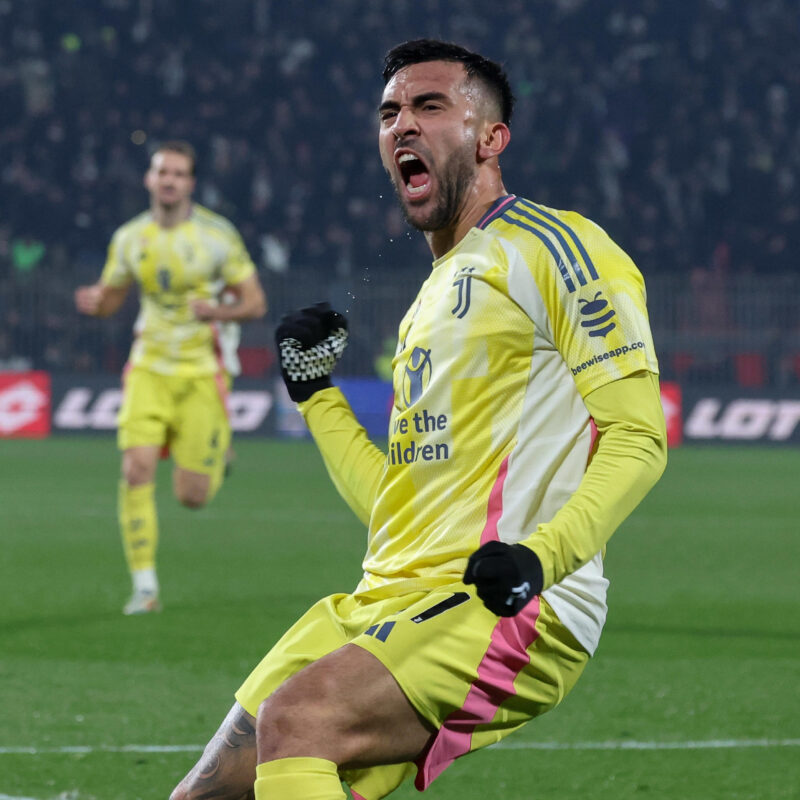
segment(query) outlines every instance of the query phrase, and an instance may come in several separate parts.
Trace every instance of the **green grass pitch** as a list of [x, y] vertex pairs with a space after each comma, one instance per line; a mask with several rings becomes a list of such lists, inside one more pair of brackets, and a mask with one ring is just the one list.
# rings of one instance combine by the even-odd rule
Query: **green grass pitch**
[[[365, 532], [331, 487], [313, 443], [238, 440], [235, 472], [210, 507], [196, 513], [179, 507], [170, 494], [168, 465], [159, 473], [160, 571], [165, 609], [161, 614], [127, 619], [119, 612], [129, 590], [114, 518], [118, 460], [112, 438], [87, 438], [0, 442], [0, 799], [123, 800], [166, 798], [229, 708], [234, 689], [275, 639], [312, 601], [328, 592], [351, 589], [359, 578]], [[523, 800], [800, 799], [800, 453], [797, 449], [687, 448], [674, 451], [665, 477], [609, 544], [606, 563], [611, 582], [609, 620], [597, 655], [564, 705], [507, 740], [508, 746], [484, 751], [456, 763], [425, 795], [442, 800]], [[393, 795], [400, 799], [418, 796], [409, 785]]]

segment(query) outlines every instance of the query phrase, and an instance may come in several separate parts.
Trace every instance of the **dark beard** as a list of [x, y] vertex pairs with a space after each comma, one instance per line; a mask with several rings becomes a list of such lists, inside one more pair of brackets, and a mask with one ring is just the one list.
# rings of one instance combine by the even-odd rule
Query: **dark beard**
[[445, 229], [455, 222], [464, 204], [465, 196], [474, 176], [474, 160], [472, 151], [461, 150], [452, 153], [438, 172], [441, 176], [439, 200], [437, 205], [424, 220], [413, 220], [403, 200], [399, 186], [395, 188], [406, 221], [413, 227], [421, 231], [435, 231]]

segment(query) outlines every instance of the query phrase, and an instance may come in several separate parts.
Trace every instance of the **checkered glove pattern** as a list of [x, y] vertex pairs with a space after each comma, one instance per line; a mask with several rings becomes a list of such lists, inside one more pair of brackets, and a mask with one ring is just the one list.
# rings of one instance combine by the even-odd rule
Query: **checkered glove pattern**
[[346, 318], [341, 314], [333, 310], [326, 301], [285, 315], [277, 327], [275, 337], [280, 359], [281, 372], [291, 399], [298, 403], [307, 400], [315, 392], [331, 386], [330, 376], [336, 364], [341, 357], [347, 344], [348, 326]]

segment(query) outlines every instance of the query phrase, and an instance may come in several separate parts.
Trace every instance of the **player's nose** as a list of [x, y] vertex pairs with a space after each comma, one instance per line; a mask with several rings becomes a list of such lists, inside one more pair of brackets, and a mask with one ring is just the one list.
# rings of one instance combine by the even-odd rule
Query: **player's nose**
[[419, 134], [418, 120], [412, 109], [404, 106], [400, 108], [394, 120], [392, 127], [392, 131], [395, 137], [399, 140], [409, 136]]

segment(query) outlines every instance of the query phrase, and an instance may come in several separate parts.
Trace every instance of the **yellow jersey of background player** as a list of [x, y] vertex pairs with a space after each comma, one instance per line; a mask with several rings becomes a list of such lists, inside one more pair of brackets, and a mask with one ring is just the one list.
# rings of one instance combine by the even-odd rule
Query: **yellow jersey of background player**
[[[175, 463], [174, 488], [177, 499], [188, 507], [199, 508], [212, 498], [221, 484], [230, 437], [230, 428], [225, 407], [226, 375], [219, 356], [218, 325], [264, 316], [266, 300], [254, 266], [235, 227], [223, 217], [192, 202], [196, 156], [193, 147], [184, 141], [165, 142], [153, 155], [144, 182], [150, 194], [150, 209], [121, 226], [114, 234], [99, 282], [76, 290], [76, 306], [80, 312], [101, 317], [116, 313], [134, 282], [140, 287], [141, 308], [135, 327], [135, 337], [124, 375], [124, 395], [119, 417], [118, 446], [123, 453], [119, 500], [119, 521], [126, 557], [133, 581], [133, 595], [123, 610], [127, 614], [143, 613], [160, 609], [159, 588], [155, 566], [158, 529], [154, 495], [155, 471], [162, 448], [168, 444]], [[238, 298], [228, 305], [218, 302], [223, 290]]]
[[141, 366], [161, 374], [191, 377], [215, 374], [219, 367], [217, 356], [217, 322], [195, 312], [197, 304], [218, 303], [220, 279], [226, 286], [237, 286], [255, 274], [255, 268], [236, 229], [225, 218], [193, 203], [189, 217], [173, 228], [162, 228], [149, 210], [117, 229], [111, 243], [100, 282], [112, 287], [125, 288], [135, 281], [140, 287], [141, 309], [134, 328], [136, 337], [130, 355], [130, 366]]

